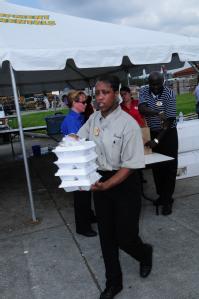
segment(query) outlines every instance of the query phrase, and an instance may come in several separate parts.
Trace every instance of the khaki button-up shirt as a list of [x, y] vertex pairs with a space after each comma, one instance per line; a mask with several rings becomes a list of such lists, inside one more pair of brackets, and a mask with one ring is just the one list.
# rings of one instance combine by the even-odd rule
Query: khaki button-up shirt
[[117, 170], [121, 168], [127, 168], [131, 169], [144, 168], [145, 166], [144, 154], [144, 150], [140, 127], [138, 125], [134, 119], [125, 112], [124, 112], [119, 105], [113, 112], [104, 118], [99, 110], [92, 114], [87, 122], [82, 126], [78, 132], [79, 137], [94, 141], [96, 144], [96, 151], [98, 156], [97, 161], [100, 170], [108, 171]]

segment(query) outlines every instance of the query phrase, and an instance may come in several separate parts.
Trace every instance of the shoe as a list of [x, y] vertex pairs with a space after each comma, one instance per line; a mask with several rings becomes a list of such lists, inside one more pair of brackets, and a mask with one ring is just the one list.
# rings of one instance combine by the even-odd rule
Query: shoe
[[146, 278], [150, 273], [152, 269], [152, 261], [153, 251], [153, 247], [149, 244], [145, 244], [147, 252], [147, 255], [144, 261], [140, 262], [140, 275], [142, 278]]
[[[157, 199], [153, 201], [153, 205], [155, 206], [159, 205], [158, 206], [164, 205], [164, 204], [161, 198], [159, 196]], [[171, 204], [173, 204], [174, 200], [175, 199], [171, 198], [170, 203]]]
[[166, 216], [172, 214], [172, 204], [165, 204], [167, 205], [163, 205], [162, 208], [162, 215]]
[[76, 233], [87, 237], [93, 237], [97, 236], [97, 233], [93, 230], [92, 229], [84, 232], [80, 231], [76, 231]]
[[120, 285], [121, 286], [113, 286], [105, 288], [105, 289], [101, 294], [99, 299], [113, 299], [115, 296], [116, 295], [124, 288]]

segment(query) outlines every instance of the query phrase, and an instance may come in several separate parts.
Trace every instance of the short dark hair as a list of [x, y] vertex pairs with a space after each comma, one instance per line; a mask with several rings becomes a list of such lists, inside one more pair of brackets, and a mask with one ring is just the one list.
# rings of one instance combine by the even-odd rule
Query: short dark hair
[[161, 80], [163, 84], [164, 81], [164, 77], [163, 74], [157, 71], [152, 71], [154, 72], [151, 72], [148, 78], [148, 80], [149, 82], [159, 80], [160, 82]]
[[120, 93], [122, 91], [130, 93], [131, 91], [129, 87], [127, 86], [122, 86], [120, 90]]
[[99, 77], [98, 77], [96, 81], [96, 85], [98, 81], [99, 82], [102, 82], [110, 84], [112, 89], [114, 90], [112, 91], [118, 91], [119, 89], [120, 81], [118, 77], [114, 75], [103, 75]]

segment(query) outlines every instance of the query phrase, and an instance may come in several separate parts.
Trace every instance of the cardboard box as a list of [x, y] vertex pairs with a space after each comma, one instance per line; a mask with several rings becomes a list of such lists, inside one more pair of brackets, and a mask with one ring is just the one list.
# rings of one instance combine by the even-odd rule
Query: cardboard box
[[[150, 131], [149, 127], [143, 127], [142, 129], [141, 127], [143, 142], [144, 145], [146, 142], [151, 140]], [[145, 155], [150, 154], [152, 153], [152, 149], [148, 147], [144, 146], [144, 153]]]

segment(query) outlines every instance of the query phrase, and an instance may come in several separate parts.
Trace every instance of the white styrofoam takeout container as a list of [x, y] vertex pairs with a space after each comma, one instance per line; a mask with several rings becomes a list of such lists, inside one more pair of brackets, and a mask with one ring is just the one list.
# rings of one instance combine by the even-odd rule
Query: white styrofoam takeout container
[[84, 143], [76, 144], [78, 145], [68, 146], [58, 146], [52, 151], [55, 153], [58, 158], [75, 158], [79, 156], [85, 156], [90, 155], [93, 151], [96, 145], [95, 144], [93, 141], [84, 141]]
[[78, 190], [90, 190], [91, 185], [100, 179], [101, 176], [96, 172], [97, 167], [96, 162], [97, 155], [95, 151], [95, 143], [92, 141], [87, 141], [83, 139], [77, 139], [72, 137], [68, 135], [64, 137], [57, 147], [53, 151], [58, 158], [58, 160], [54, 162], [59, 168], [55, 175], [60, 177], [62, 181], [59, 188], [64, 188], [64, 190], [68, 192]]
[[95, 161], [97, 157], [97, 154], [94, 152], [90, 154], [85, 156], [80, 156], [73, 159], [69, 157], [65, 158], [60, 158], [56, 161], [54, 162], [59, 168], [68, 169], [75, 169], [88, 167], [92, 165]]
[[97, 166], [98, 167], [96, 163], [91, 163], [93, 164], [88, 166], [88, 167], [76, 169], [67, 169], [63, 168], [59, 169], [58, 170], [55, 174], [55, 176], [59, 176], [61, 180], [72, 180], [73, 177], [75, 181], [76, 178], [80, 178], [88, 176], [88, 174], [89, 174], [97, 170]]
[[101, 177], [101, 175], [96, 172], [93, 172], [88, 175], [88, 178], [84, 179], [80, 179], [69, 181], [63, 180], [59, 187], [60, 188], [64, 188], [65, 191], [68, 192], [79, 190], [83, 190], [87, 191], [90, 190], [91, 185], [98, 181]]

